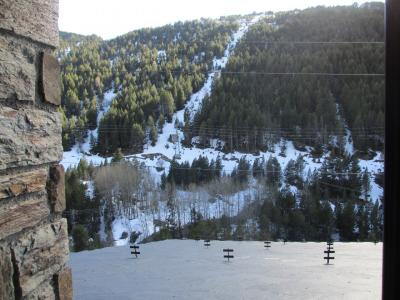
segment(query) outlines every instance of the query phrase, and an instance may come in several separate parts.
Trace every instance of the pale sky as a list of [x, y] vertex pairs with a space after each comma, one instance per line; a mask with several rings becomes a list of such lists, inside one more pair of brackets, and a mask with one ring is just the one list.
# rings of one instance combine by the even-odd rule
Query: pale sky
[[[320, 5], [332, 6], [333, 5], [349, 5], [355, 2], [355, 0], [195, 0], [197, 1], [189, 0], [59, 0], [60, 4], [59, 29], [63, 31], [78, 33], [86, 35], [95, 34], [105, 39], [109, 39], [136, 29], [147, 27], [155, 27], [179, 21], [198, 19], [202, 17], [209, 18], [215, 18], [228, 15], [250, 13], [254, 11], [260, 12], [269, 11], [281, 11]], [[367, 1], [357, 1], [359, 4]]]

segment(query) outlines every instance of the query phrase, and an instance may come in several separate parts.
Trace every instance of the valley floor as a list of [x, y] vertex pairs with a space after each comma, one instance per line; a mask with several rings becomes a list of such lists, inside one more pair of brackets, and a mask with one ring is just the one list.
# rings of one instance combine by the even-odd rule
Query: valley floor
[[[73, 272], [74, 299], [80, 300], [123, 299], [276, 299], [381, 299], [382, 243], [334, 243], [335, 259], [332, 265], [326, 265], [323, 259], [326, 243], [272, 243], [270, 250], [265, 250], [262, 242], [252, 242], [212, 241], [208, 249], [203, 246], [203, 241], [181, 240], [164, 241], [140, 245], [141, 256], [137, 259], [131, 257], [129, 246], [107, 248], [71, 254], [70, 264]], [[223, 258], [222, 248], [234, 248], [234, 259], [228, 263]]]

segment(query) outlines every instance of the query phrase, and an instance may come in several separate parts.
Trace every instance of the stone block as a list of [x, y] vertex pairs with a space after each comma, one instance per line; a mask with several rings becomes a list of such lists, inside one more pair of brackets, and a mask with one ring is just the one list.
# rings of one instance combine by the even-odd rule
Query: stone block
[[55, 294], [55, 291], [53, 286], [51, 282], [49, 281], [45, 281], [47, 282], [42, 283], [39, 287], [29, 294], [29, 295], [22, 297], [23, 300], [54, 300], [58, 299]]
[[62, 156], [61, 124], [59, 112], [49, 112], [32, 108], [22, 108], [18, 110], [8, 107], [0, 106], [0, 170], [11, 168], [48, 163], [61, 161]]
[[36, 51], [33, 47], [14, 38], [4, 36], [0, 34], [0, 99], [15, 99], [27, 101], [34, 101], [35, 97], [36, 75], [35, 59], [36, 55]]
[[61, 165], [54, 165], [50, 167], [50, 173], [48, 185], [48, 192], [50, 205], [53, 212], [59, 213], [64, 211], [66, 207], [65, 192], [65, 176], [64, 167]]
[[47, 168], [41, 168], [39, 169], [22, 173], [10, 175], [0, 175], [0, 200], [6, 198], [13, 197], [28, 193], [38, 192], [45, 191], [46, 184], [47, 178]]
[[0, 299], [14, 299], [13, 270], [12, 262], [11, 258], [10, 249], [6, 243], [0, 243]]
[[22, 296], [28, 295], [35, 290], [44, 282], [62, 270], [67, 262], [69, 253], [68, 242], [67, 223], [65, 219], [61, 219], [53, 223], [42, 225], [27, 233], [21, 236], [12, 244], [12, 248], [15, 254], [15, 259], [19, 274], [19, 282]]
[[26, 228], [35, 226], [48, 216], [50, 212], [47, 202], [46, 195], [36, 196], [30, 199], [20, 202], [13, 202], [0, 206], [0, 240], [10, 235], [18, 232]]
[[57, 276], [57, 282], [58, 286], [59, 298], [61, 300], [72, 300], [73, 298], [72, 273], [70, 268], [64, 268]]
[[59, 42], [58, 33], [58, 0], [0, 0], [0, 28], [5, 29], [39, 42], [49, 45], [53, 47], [57, 47]]
[[42, 55], [42, 70], [41, 85], [42, 93], [44, 97], [44, 100], [48, 102], [57, 106], [61, 104], [61, 99], [60, 76], [60, 67], [57, 59], [53, 56], [44, 52]]

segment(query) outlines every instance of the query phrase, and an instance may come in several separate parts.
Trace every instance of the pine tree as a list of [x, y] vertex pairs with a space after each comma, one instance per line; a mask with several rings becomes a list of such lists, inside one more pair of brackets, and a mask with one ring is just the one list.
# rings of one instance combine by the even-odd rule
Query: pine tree
[[367, 167], [363, 172], [361, 180], [362, 188], [362, 197], [364, 201], [368, 201], [369, 197], [370, 197], [369, 193], [371, 188], [370, 179], [369, 173]]
[[154, 146], [156, 145], [158, 138], [158, 134], [157, 130], [155, 126], [154, 125], [151, 129], [150, 133], [151, 145]]
[[163, 132], [163, 128], [165, 123], [165, 119], [163, 114], [162, 113], [159, 117], [158, 123], [158, 127], [159, 133], [162, 133]]
[[118, 148], [114, 154], [112, 159], [112, 163], [116, 163], [119, 162], [124, 159], [124, 156], [121, 150], [121, 148]]
[[272, 185], [279, 186], [281, 185], [281, 167], [278, 161], [275, 157], [271, 156], [268, 160], [266, 166], [266, 181], [268, 185]]
[[218, 155], [218, 157], [215, 164], [215, 176], [218, 178], [220, 178], [222, 174], [221, 173], [223, 169], [222, 161], [220, 157]]
[[165, 90], [161, 92], [160, 99], [161, 111], [164, 116], [167, 116], [168, 120], [171, 121], [171, 118], [173, 113], [175, 109], [174, 99], [173, 99], [172, 95], [169, 91], [165, 91]]
[[245, 156], [244, 156], [240, 158], [237, 168], [237, 178], [240, 183], [247, 183], [249, 177], [250, 165]]
[[369, 230], [369, 217], [368, 206], [366, 205], [359, 205], [358, 208], [356, 216], [357, 221], [358, 233], [358, 240], [363, 241], [364, 241], [368, 238]]
[[95, 151], [97, 141], [92, 132], [90, 134], [90, 150], [91, 152]]
[[350, 200], [348, 200], [344, 205], [344, 207], [342, 213], [340, 217], [340, 223], [338, 224], [340, 236], [343, 241], [352, 241], [354, 238], [354, 232], [356, 219], [355, 216], [354, 207], [354, 203]]
[[161, 182], [160, 186], [161, 190], [165, 190], [167, 181], [167, 177], [164, 172], [161, 176]]
[[378, 241], [382, 239], [382, 221], [380, 209], [378, 201], [375, 201], [370, 214], [370, 222], [371, 230], [370, 234], [369, 239], [373, 241]]
[[75, 251], [77, 252], [85, 250], [88, 248], [88, 242], [89, 238], [88, 233], [85, 227], [81, 225], [75, 225], [72, 231], [72, 235], [74, 250]]

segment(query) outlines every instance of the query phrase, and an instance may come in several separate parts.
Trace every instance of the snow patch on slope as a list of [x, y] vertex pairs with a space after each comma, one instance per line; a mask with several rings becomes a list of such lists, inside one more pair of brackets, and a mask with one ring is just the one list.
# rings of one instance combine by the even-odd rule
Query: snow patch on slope
[[[372, 160], [359, 159], [359, 163], [358, 164], [362, 172], [363, 171], [367, 170], [371, 176], [370, 177], [370, 187], [371, 185], [370, 194], [370, 200], [375, 201], [380, 200], [383, 195], [383, 189], [376, 183], [374, 179], [376, 175], [384, 171], [383, 153], [378, 151], [375, 156]], [[348, 125], [342, 116], [339, 104], [336, 103], [336, 108], [337, 118], [344, 128], [345, 132], [344, 138], [345, 142], [344, 148], [347, 154], [351, 156], [355, 154], [355, 146], [354, 148], [352, 133]]]
[[76, 143], [70, 151], [65, 151], [63, 154], [63, 158], [61, 162], [65, 169], [72, 167], [76, 167], [79, 163], [81, 159], [86, 159], [90, 163], [97, 166], [104, 162], [108, 158], [104, 158], [98, 155], [94, 155], [90, 153], [91, 146], [90, 141], [91, 134], [97, 141], [98, 135], [98, 128], [101, 120], [110, 108], [113, 100], [116, 94], [114, 93], [113, 89], [112, 89], [104, 93], [104, 98], [101, 104], [98, 103], [97, 128], [93, 130], [88, 130], [87, 136], [83, 144]]

